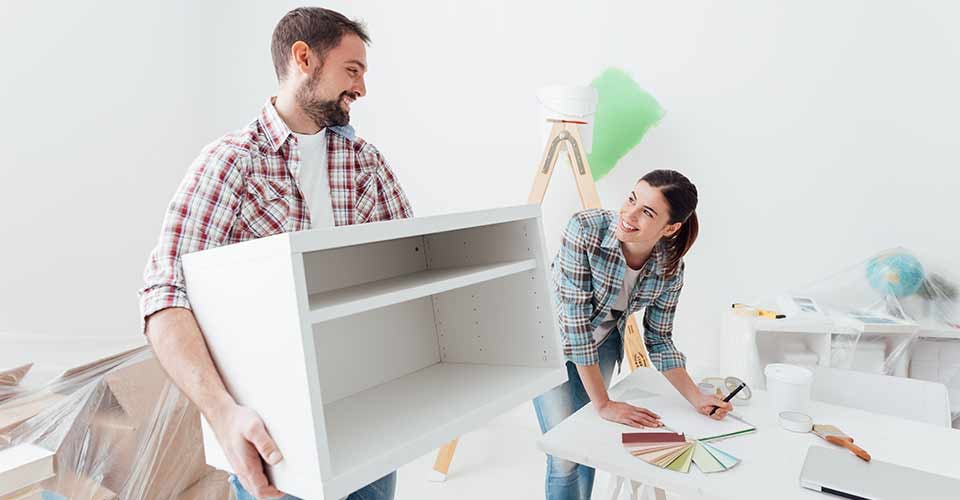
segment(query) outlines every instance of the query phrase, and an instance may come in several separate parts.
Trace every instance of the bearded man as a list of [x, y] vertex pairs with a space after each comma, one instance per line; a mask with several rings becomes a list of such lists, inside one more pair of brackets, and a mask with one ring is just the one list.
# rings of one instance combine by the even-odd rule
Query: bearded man
[[[280, 88], [250, 124], [207, 145], [188, 170], [166, 211], [158, 244], [151, 254], [144, 273], [145, 285], [139, 292], [143, 328], [164, 370], [208, 420], [235, 473], [231, 478], [238, 500], [282, 496], [265, 476], [263, 461], [274, 466], [284, 458], [257, 413], [232, 399], [214, 365], [191, 308], [185, 285], [180, 258], [188, 253], [285, 232], [412, 217], [411, 205], [380, 152], [357, 136], [349, 125], [351, 104], [365, 95], [366, 48], [369, 38], [363, 25], [329, 9], [300, 7], [284, 15], [273, 31], [271, 53]], [[394, 472], [349, 495], [348, 499], [385, 500], [394, 498], [396, 476]]]

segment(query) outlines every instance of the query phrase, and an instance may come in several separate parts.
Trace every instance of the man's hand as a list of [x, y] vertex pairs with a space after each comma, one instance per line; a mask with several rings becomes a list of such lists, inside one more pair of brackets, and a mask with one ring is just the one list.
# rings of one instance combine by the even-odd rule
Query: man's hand
[[[730, 402], [725, 402], [719, 397], [715, 395], [706, 395], [700, 394], [691, 400], [691, 404], [696, 408], [699, 413], [709, 416], [716, 420], [722, 420], [727, 414], [733, 410], [733, 406]], [[717, 411], [710, 415], [716, 406]]]
[[232, 405], [210, 416], [210, 423], [227, 458], [244, 489], [259, 499], [283, 497], [283, 493], [270, 484], [264, 472], [262, 460], [271, 465], [275, 465], [283, 459], [277, 446], [267, 431], [262, 420], [256, 412], [246, 406]]
[[633, 406], [627, 403], [608, 400], [603, 404], [597, 407], [598, 414], [604, 419], [634, 427], [661, 427], [660, 416], [647, 409]]

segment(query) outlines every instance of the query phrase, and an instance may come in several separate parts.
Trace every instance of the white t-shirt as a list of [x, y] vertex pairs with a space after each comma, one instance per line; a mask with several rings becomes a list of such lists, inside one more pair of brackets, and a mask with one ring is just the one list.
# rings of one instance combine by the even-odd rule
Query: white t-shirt
[[617, 324], [620, 318], [627, 309], [628, 305], [628, 300], [631, 295], [638, 278], [643, 269], [633, 269], [625, 265], [623, 284], [616, 300], [604, 319], [594, 331], [593, 336], [595, 343], [598, 344], [605, 339], [610, 332]]
[[331, 227], [335, 226], [329, 183], [327, 148], [327, 131], [325, 127], [314, 135], [294, 134], [298, 140], [301, 164], [297, 181], [309, 211], [312, 228]]

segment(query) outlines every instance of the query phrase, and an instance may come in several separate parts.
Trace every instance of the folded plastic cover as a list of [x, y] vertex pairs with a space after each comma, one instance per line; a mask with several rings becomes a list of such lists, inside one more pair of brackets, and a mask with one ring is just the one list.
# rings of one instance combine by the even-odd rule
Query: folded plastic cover
[[24, 464], [14, 471], [14, 464], [0, 463], [0, 486], [28, 481], [32, 483], [15, 491], [0, 491], [0, 499], [86, 500], [143, 499], [225, 500], [233, 497], [226, 473], [207, 466], [204, 459], [198, 411], [165, 375], [149, 348], [142, 347], [71, 369], [44, 383], [28, 388], [18, 384], [30, 367], [0, 367], [0, 452], [22, 445], [34, 445], [54, 452], [52, 472], [45, 473], [44, 463]]
[[830, 361], [830, 366], [925, 379], [943, 383], [949, 388], [954, 419], [960, 417], [960, 284], [960, 262], [943, 263], [919, 256], [906, 248], [899, 247], [887, 250], [807, 285], [796, 288], [778, 298], [777, 304], [788, 316], [809, 318], [828, 317], [836, 322]]

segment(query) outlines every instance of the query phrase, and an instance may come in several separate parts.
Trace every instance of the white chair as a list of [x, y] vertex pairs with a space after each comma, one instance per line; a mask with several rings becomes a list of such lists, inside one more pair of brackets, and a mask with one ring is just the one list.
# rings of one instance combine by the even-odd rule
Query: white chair
[[860, 409], [946, 427], [951, 427], [951, 414], [947, 389], [944, 384], [916, 379], [875, 374], [849, 370], [821, 367], [812, 367], [814, 374], [811, 399], [837, 405]]

